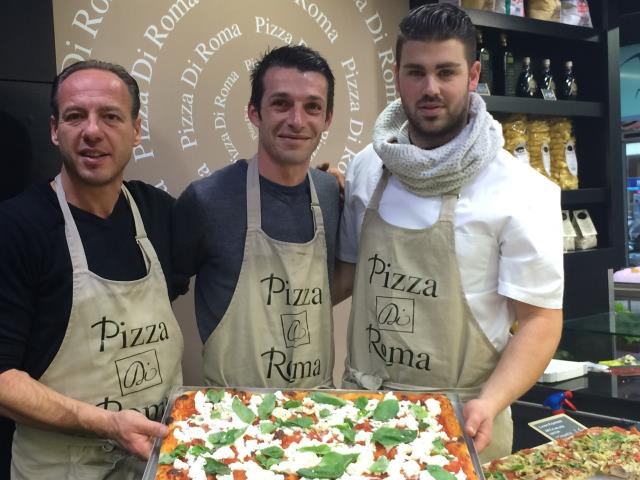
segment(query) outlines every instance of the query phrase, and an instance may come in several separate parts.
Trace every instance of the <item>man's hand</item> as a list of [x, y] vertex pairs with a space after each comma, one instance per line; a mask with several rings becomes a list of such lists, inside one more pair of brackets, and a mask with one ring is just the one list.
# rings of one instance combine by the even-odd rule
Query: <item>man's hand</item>
[[164, 437], [168, 431], [167, 427], [161, 423], [150, 420], [140, 413], [133, 410], [124, 410], [119, 412], [114, 412], [110, 417], [109, 430], [107, 433], [108, 438], [114, 440], [122, 447], [137, 456], [145, 460], [149, 458], [155, 437]]
[[473, 439], [476, 450], [480, 453], [491, 443], [494, 414], [491, 413], [491, 406], [487, 404], [484, 400], [478, 399], [474, 399], [466, 403], [463, 409], [464, 425], [465, 432]]
[[324, 171], [330, 174], [335, 177], [339, 185], [340, 201], [341, 208], [344, 204], [345, 179], [344, 175], [335, 167], [331, 167], [329, 162], [325, 162], [317, 166], [317, 169]]

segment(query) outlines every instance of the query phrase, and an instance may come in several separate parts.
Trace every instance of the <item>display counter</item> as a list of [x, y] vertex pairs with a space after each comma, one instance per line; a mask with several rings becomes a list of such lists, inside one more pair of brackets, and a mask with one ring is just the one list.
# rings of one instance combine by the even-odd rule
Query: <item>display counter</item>
[[[573, 401], [579, 412], [566, 412], [572, 417], [587, 426], [607, 426], [618, 425], [626, 428], [640, 422], [640, 375], [617, 375], [599, 372], [590, 372], [586, 375], [555, 383], [538, 383], [513, 406], [513, 413], [515, 425], [514, 444], [515, 450], [534, 446], [545, 442], [545, 438], [528, 427], [528, 422], [551, 415], [551, 411], [541, 405], [551, 393], [568, 390], [573, 391]], [[556, 356], [566, 360], [595, 362], [616, 359], [626, 355], [640, 356], [640, 315], [629, 313], [619, 312], [601, 314], [565, 320], [562, 339]]]

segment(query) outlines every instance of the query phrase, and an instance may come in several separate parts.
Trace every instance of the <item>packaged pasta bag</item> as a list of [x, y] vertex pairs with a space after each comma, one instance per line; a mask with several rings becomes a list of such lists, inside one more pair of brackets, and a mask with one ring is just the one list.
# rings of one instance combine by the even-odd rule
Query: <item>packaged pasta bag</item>
[[529, 164], [529, 154], [527, 146], [528, 139], [527, 118], [524, 114], [515, 114], [506, 117], [501, 121], [505, 143], [504, 148], [524, 163]]
[[529, 0], [526, 8], [527, 16], [532, 18], [541, 20], [560, 21], [561, 4], [560, 0]]
[[570, 190], [577, 189], [579, 185], [578, 176], [578, 168], [572, 122], [569, 118], [563, 117], [557, 117], [549, 121], [550, 125], [550, 130], [551, 144], [550, 142], [552, 180], [560, 186], [562, 190]]
[[524, 0], [495, 0], [495, 4], [494, 9], [495, 12], [514, 16], [519, 16], [523, 17], [525, 15]]
[[551, 179], [550, 133], [549, 122], [545, 119], [535, 119], [528, 122], [528, 140], [527, 144], [529, 152], [531, 167]]
[[493, 10], [494, 6], [494, 0], [462, 0], [461, 5], [464, 8], [470, 8], [482, 10]]
[[587, 0], [561, 0], [561, 5], [560, 20], [562, 23], [587, 27], [593, 27], [591, 20], [589, 8]]

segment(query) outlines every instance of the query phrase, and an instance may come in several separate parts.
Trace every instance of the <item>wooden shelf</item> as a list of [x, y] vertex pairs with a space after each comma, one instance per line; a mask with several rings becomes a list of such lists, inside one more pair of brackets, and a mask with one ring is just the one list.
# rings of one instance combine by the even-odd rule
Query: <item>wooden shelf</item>
[[551, 37], [598, 43], [602, 41], [602, 33], [596, 29], [565, 24], [557, 22], [538, 20], [525, 17], [512, 16], [493, 12], [471, 9], [466, 10], [472, 21], [476, 26], [500, 29], [524, 33], [538, 36]]
[[502, 96], [482, 96], [487, 106], [487, 110], [491, 112], [508, 113], [518, 113], [557, 116], [580, 117], [602, 117], [604, 114], [604, 105], [599, 102], [594, 102], [561, 100], [551, 101], [535, 98], [510, 97]]
[[575, 190], [566, 190], [561, 192], [561, 203], [563, 207], [569, 207], [603, 203], [607, 202], [608, 194], [608, 190], [605, 188], [582, 188]]

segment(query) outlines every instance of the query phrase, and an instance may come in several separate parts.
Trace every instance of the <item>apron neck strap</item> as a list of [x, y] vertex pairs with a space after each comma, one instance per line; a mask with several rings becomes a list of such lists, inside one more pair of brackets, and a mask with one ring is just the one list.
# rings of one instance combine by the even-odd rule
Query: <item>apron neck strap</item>
[[62, 212], [65, 225], [65, 234], [69, 250], [73, 271], [84, 271], [88, 270], [88, 264], [78, 229], [67, 202], [61, 179], [60, 173], [54, 178], [56, 196]]
[[382, 168], [382, 174], [370, 199], [368, 206], [369, 209], [378, 210], [379, 206], [382, 196], [384, 190], [388, 182], [391, 172], [384, 165]]
[[459, 192], [450, 192], [442, 195], [442, 203], [439, 217], [439, 221], [454, 223], [455, 209], [459, 196]]
[[136, 240], [140, 240], [147, 237], [147, 235], [141, 215], [135, 201], [125, 185], [123, 183], [121, 188], [130, 208], [134, 221], [136, 237]]
[[[256, 154], [248, 161], [246, 186], [247, 200], [247, 229], [259, 229], [261, 226], [261, 204], [259, 174], [257, 156]], [[316, 190], [311, 175], [307, 172], [307, 178], [309, 179], [311, 203], [311, 208], [314, 220], [315, 229], [319, 228], [324, 229], [324, 225], [323, 218]]]

